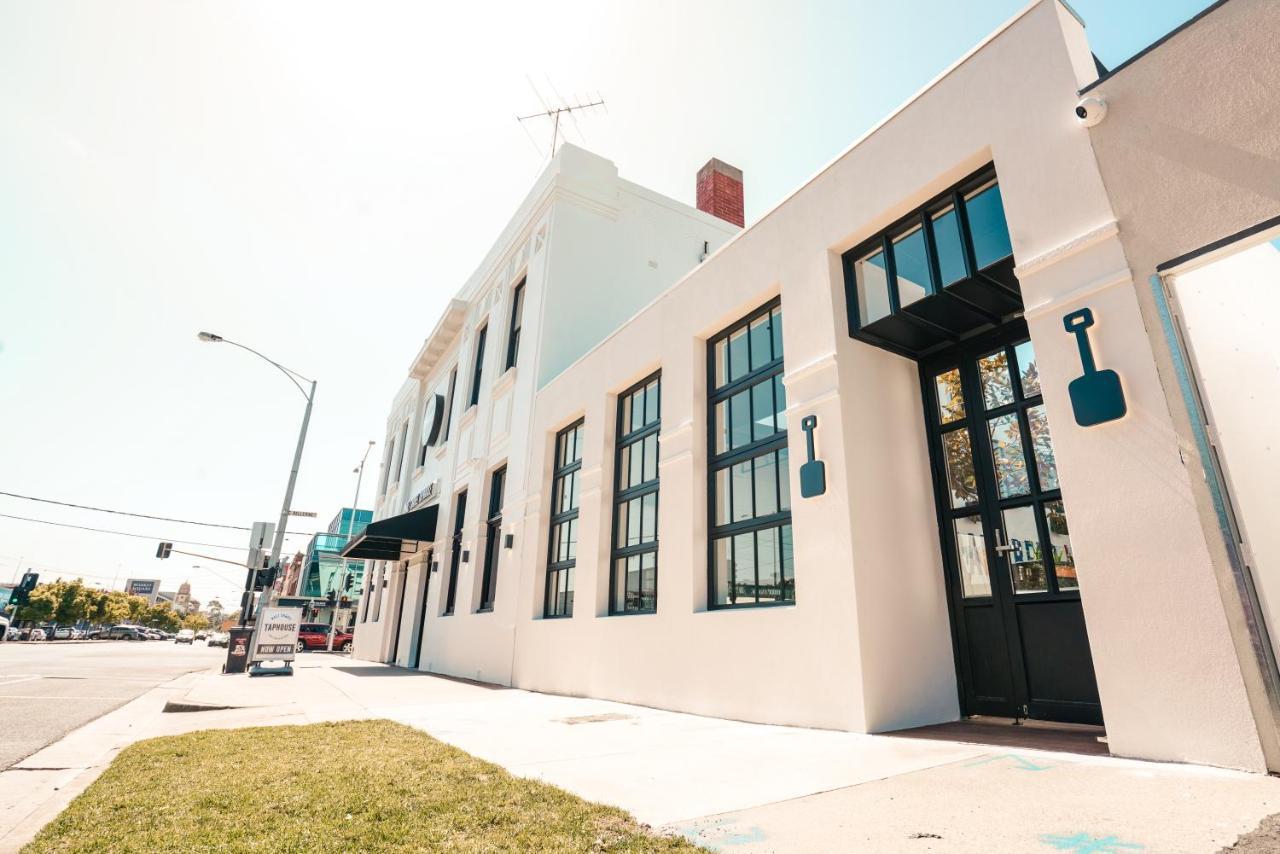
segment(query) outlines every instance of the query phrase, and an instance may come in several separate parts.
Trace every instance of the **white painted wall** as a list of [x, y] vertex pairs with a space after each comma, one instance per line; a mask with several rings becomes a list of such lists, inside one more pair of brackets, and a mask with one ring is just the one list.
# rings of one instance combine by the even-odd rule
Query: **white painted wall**
[[1275, 525], [1280, 474], [1280, 452], [1275, 429], [1280, 423], [1280, 249], [1265, 241], [1170, 278], [1210, 423], [1216, 428], [1218, 448], [1241, 529], [1251, 553], [1251, 568], [1276, 656], [1280, 659], [1280, 526]]

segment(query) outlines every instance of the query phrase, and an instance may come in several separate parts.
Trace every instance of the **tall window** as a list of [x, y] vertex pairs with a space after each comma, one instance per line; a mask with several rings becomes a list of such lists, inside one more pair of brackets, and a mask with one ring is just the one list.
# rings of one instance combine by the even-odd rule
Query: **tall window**
[[611, 614], [655, 612], [656, 608], [658, 469], [658, 446], [660, 422], [660, 376], [654, 374], [619, 396], [615, 476], [614, 529], [611, 572]]
[[447, 583], [444, 615], [450, 615], [454, 613], [455, 608], [458, 576], [460, 567], [462, 548], [462, 542], [467, 496], [465, 489], [457, 495], [455, 506], [455, 514], [454, 525], [451, 540], [449, 577]]
[[403, 425], [396, 448], [396, 452], [391, 476], [392, 478], [391, 483], [398, 483], [401, 479], [406, 447], [408, 436], [409, 423], [407, 419]]
[[451, 371], [448, 388], [443, 428], [441, 442], [447, 441], [449, 437], [452, 412], [454, 407], [457, 376], [457, 366], [455, 365]]
[[505, 466], [494, 471], [491, 477], [489, 511], [486, 523], [486, 542], [481, 584], [480, 611], [488, 611], [493, 609], [496, 593], [496, 568], [501, 547], [500, 543], [502, 524], [502, 509], [506, 470]]
[[485, 347], [487, 332], [487, 324], [479, 329], [475, 349], [473, 371], [468, 407], [477, 405], [479, 400]]
[[710, 429], [710, 607], [718, 608], [794, 603], [794, 576], [783, 366], [781, 309], [777, 299], [713, 338], [709, 343]]
[[579, 421], [557, 434], [552, 487], [548, 567], [546, 582], [544, 617], [567, 617], [572, 615], [574, 588], [573, 572], [576, 562], [576, 549], [579, 500], [583, 420]]
[[506, 370], [514, 367], [517, 361], [522, 321], [523, 305], [523, 297], [526, 280], [522, 279], [516, 286], [513, 292], [510, 324], [505, 365]]

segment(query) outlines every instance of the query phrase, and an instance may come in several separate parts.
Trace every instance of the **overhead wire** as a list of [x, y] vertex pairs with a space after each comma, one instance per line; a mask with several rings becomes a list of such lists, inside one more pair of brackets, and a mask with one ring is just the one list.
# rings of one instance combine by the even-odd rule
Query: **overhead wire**
[[[251, 531], [252, 527], [200, 521], [132, 512], [42, 498], [0, 490], [0, 496], [4, 496], [24, 500], [78, 509], [175, 523], [234, 530]], [[312, 533], [286, 531], [286, 536], [305, 536], [310, 537]]]

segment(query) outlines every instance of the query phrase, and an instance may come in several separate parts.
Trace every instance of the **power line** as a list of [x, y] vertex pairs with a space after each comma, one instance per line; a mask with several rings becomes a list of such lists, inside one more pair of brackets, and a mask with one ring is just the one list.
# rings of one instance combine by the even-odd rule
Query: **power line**
[[[0, 495], [25, 500], [91, 511], [162, 521], [208, 527], [247, 531], [251, 531], [252, 527], [198, 521], [130, 512], [41, 498], [4, 491], [0, 491]], [[286, 536], [312, 536], [308, 533], [286, 531]], [[202, 545], [196, 543], [187, 544]]]
[[[88, 531], [132, 537], [158, 541], [163, 538], [158, 535], [143, 534], [91, 527], [15, 515], [0, 513], [0, 517], [5, 518], [42, 524]], [[217, 548], [246, 552], [247, 548], [234, 546], [188, 541], [174, 539], [166, 541], [204, 547]]]

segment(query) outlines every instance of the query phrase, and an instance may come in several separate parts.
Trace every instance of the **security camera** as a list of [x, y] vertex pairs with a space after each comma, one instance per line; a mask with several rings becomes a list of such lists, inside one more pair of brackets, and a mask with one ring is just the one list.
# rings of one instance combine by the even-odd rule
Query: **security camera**
[[1085, 97], [1078, 102], [1075, 108], [1075, 113], [1078, 123], [1082, 126], [1087, 128], [1096, 126], [1103, 121], [1107, 113], [1107, 105], [1104, 100], [1094, 97]]

